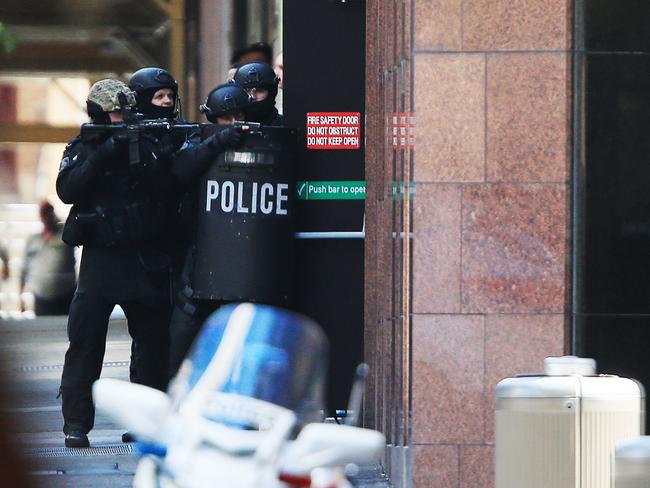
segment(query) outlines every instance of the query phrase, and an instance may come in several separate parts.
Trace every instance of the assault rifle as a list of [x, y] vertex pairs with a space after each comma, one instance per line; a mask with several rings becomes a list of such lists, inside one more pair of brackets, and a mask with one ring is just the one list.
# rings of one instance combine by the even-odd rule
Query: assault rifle
[[140, 138], [142, 134], [148, 134], [159, 140], [170, 137], [175, 147], [180, 147], [190, 134], [199, 132], [199, 124], [175, 124], [168, 119], [146, 119], [144, 115], [136, 112], [129, 106], [123, 93], [118, 93], [118, 99], [120, 103], [123, 122], [115, 124], [97, 124], [87, 123], [81, 125], [81, 139], [85, 141], [96, 141], [104, 139], [118, 133], [127, 133], [129, 149], [129, 162], [131, 167], [140, 166]]
[[233, 126], [234, 128], [239, 129], [245, 132], [259, 132], [261, 127], [261, 123], [256, 122], [238, 121], [234, 121]]

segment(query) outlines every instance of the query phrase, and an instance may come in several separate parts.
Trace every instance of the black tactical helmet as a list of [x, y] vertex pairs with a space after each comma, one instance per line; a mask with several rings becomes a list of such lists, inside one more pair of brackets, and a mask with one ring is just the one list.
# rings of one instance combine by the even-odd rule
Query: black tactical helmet
[[[149, 118], [172, 118], [177, 114], [178, 96], [178, 84], [171, 74], [167, 70], [157, 67], [146, 67], [140, 69], [133, 74], [129, 80], [128, 87], [136, 93], [138, 110]], [[167, 88], [172, 89], [175, 103], [173, 107], [160, 107], [152, 104], [151, 101], [154, 94], [162, 88]]]
[[204, 103], [200, 107], [200, 111], [205, 114], [207, 119], [211, 122], [216, 123], [218, 117], [229, 115], [234, 115], [240, 112], [245, 112], [246, 108], [252, 103], [252, 99], [242, 87], [234, 83], [227, 83], [215, 87], [208, 95]]
[[266, 99], [252, 103], [246, 112], [247, 120], [253, 122], [259, 122], [266, 123], [268, 118], [274, 113], [277, 115], [275, 108], [275, 100], [278, 90], [279, 79], [276, 75], [273, 69], [269, 64], [260, 62], [253, 62], [245, 64], [238, 69], [234, 76], [232, 81], [240, 85], [247, 90], [255, 88], [267, 89], [269, 93]]
[[272, 92], [271, 98], [274, 98], [277, 93], [277, 88], [279, 80], [271, 66], [269, 64], [260, 62], [254, 62], [245, 64], [238, 68], [234, 76], [234, 81], [245, 89], [256, 88], [265, 88]]

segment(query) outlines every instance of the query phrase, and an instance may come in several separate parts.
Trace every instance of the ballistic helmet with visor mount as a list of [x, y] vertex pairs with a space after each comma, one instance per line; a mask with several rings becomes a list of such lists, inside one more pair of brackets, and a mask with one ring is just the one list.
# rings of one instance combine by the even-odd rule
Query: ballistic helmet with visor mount
[[[169, 71], [158, 67], [146, 67], [138, 70], [130, 77], [128, 84], [129, 88], [135, 92], [137, 101], [137, 109], [148, 118], [172, 118], [177, 114], [178, 96], [178, 85], [176, 81]], [[152, 104], [153, 95], [159, 90], [164, 88], [168, 88], [172, 90], [175, 104], [171, 107], [162, 107]]]
[[259, 62], [253, 62], [245, 64], [238, 68], [234, 76], [233, 81], [241, 86], [245, 89], [258, 88], [267, 88], [271, 93], [275, 89], [274, 93], [271, 94], [273, 99], [277, 93], [277, 87], [279, 80], [270, 64]]
[[222, 84], [214, 88], [208, 95], [204, 103], [199, 107], [201, 112], [206, 115], [206, 118], [213, 123], [217, 123], [217, 117], [222, 117], [228, 115], [235, 115], [239, 112], [245, 113], [245, 111], [252, 102], [252, 97], [239, 85], [231, 83]]
[[234, 75], [232, 82], [238, 84], [248, 91], [255, 89], [264, 89], [268, 90], [268, 95], [265, 99], [252, 102], [246, 111], [246, 120], [253, 122], [267, 123], [269, 118], [275, 113], [277, 115], [275, 107], [275, 99], [277, 95], [279, 79], [270, 65], [265, 63], [257, 62], [252, 62], [241, 66]]

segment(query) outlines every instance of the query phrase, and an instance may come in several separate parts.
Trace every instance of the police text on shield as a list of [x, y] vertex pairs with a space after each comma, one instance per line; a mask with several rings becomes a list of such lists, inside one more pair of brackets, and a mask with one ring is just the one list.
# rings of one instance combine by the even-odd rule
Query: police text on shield
[[255, 214], [259, 212], [266, 214], [287, 215], [288, 184], [280, 183], [275, 184], [269, 183], [221, 181], [207, 180], [206, 211], [211, 212], [213, 202], [223, 213], [230, 213], [234, 211], [244, 214]]

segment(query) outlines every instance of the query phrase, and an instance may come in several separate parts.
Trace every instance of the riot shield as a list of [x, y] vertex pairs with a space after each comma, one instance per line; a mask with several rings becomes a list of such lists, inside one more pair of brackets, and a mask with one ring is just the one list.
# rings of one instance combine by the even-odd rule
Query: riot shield
[[[222, 301], [245, 301], [287, 306], [292, 301], [293, 272], [294, 198], [295, 194], [294, 157], [296, 142], [296, 129], [273, 127], [261, 127], [245, 131], [244, 142], [240, 148], [221, 152], [200, 180], [196, 243], [192, 280], [195, 298]], [[202, 141], [224, 127], [206, 123], [201, 128]]]

